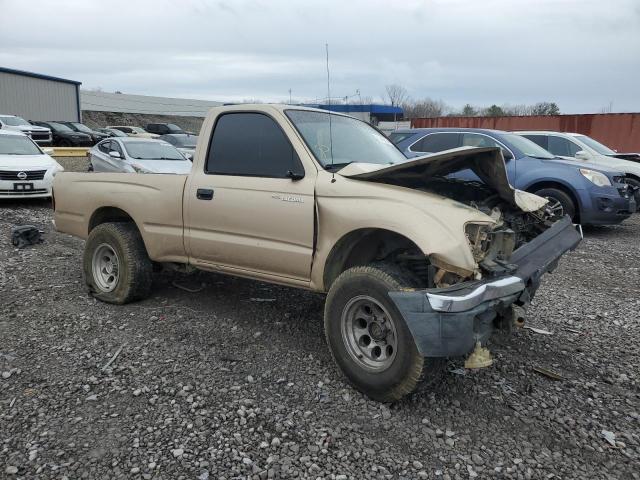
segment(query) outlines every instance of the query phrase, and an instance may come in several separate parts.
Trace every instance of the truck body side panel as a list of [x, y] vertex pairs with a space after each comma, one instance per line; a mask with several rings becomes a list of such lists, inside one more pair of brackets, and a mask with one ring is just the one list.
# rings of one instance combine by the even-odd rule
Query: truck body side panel
[[126, 213], [136, 224], [142, 236], [150, 258], [155, 261], [187, 263], [187, 259], [183, 238], [183, 221], [182, 200], [187, 175], [140, 174], [136, 173], [63, 173], [56, 175], [54, 182], [54, 192], [56, 205], [55, 218], [56, 230], [86, 239], [90, 232], [92, 218], [109, 209], [117, 209]]

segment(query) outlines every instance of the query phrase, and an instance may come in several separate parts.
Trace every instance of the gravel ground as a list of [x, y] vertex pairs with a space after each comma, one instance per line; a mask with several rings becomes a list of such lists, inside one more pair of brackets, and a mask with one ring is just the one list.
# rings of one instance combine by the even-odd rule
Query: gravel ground
[[67, 172], [86, 172], [88, 168], [89, 164], [88, 158], [85, 156], [80, 157], [53, 157]]
[[[104, 305], [87, 295], [81, 276], [82, 241], [53, 231], [47, 203], [3, 204], [0, 215], [0, 478], [188, 478], [192, 479], [271, 478], [430, 478], [441, 479], [495, 478], [640, 479], [640, 313], [640, 215], [621, 226], [588, 230], [579, 249], [565, 258], [556, 273], [547, 276], [530, 312], [529, 325], [552, 331], [552, 336], [521, 329], [509, 339], [496, 338], [490, 347], [496, 359], [495, 366], [475, 372], [461, 370], [462, 361], [452, 362], [442, 384], [392, 406], [372, 402], [348, 386], [332, 363], [322, 335], [322, 297], [310, 293], [211, 274], [157, 274], [151, 299], [127, 306]], [[6, 239], [11, 225], [33, 223], [45, 231], [43, 244], [16, 251]], [[557, 381], [533, 371], [538, 366], [563, 376]], [[194, 294], [173, 286], [203, 289]], [[602, 434], [611, 431], [610, 443]]]

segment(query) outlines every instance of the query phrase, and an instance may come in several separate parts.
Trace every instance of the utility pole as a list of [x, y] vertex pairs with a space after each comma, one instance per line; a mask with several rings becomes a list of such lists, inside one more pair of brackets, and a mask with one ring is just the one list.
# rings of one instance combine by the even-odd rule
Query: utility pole
[[292, 90], [291, 88], [288, 90], [289, 94], [289, 103], [291, 106], [292, 102]]

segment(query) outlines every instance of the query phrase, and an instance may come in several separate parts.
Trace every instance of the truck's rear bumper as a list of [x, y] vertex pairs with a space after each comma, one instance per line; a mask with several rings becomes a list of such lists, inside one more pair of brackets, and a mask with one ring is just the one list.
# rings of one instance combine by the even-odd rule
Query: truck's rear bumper
[[484, 342], [496, 330], [496, 320], [511, 315], [511, 305], [527, 305], [537, 289], [542, 275], [553, 270], [564, 253], [575, 248], [581, 240], [581, 235], [571, 223], [569, 217], [565, 217], [540, 235], [515, 251], [509, 261], [519, 266], [513, 275], [466, 283], [443, 289], [432, 289], [390, 292], [390, 296], [402, 314], [413, 336], [418, 349], [422, 355], [433, 357], [459, 356], [469, 353], [477, 341]]

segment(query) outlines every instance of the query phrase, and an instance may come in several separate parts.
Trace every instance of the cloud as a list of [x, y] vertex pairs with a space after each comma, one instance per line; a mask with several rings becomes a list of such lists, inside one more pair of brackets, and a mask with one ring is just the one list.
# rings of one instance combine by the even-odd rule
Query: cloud
[[44, 1], [0, 0], [0, 65], [77, 79], [87, 88], [99, 86], [108, 91], [227, 100], [249, 98], [277, 101], [287, 99], [290, 87], [295, 99], [310, 100], [326, 96], [324, 45], [329, 42], [333, 95], [352, 95], [358, 88], [362, 95], [379, 99], [387, 83], [403, 84], [414, 98], [429, 96], [453, 104], [528, 103], [544, 100], [556, 101], [564, 112], [595, 112], [612, 101], [616, 111], [640, 111], [636, 84], [640, 74], [640, 14], [636, 0], [521, 0], [517, 2], [506, 0], [465, 1], [459, 0], [350, 1], [320, 0], [291, 1], [277, 0], [186, 0], [179, 2], [167, 0], [103, 1], [75, 0]]

